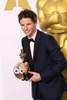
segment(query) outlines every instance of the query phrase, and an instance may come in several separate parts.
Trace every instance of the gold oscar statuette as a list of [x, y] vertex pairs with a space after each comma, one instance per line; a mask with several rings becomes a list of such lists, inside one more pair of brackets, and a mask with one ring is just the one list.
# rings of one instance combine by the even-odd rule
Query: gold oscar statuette
[[[58, 43], [60, 47], [62, 52], [64, 55], [67, 61], [67, 0], [37, 0], [36, 7], [37, 5], [37, 11], [39, 23], [40, 28], [44, 31], [46, 31], [46, 33], [51, 35], [55, 38]], [[67, 84], [67, 69], [65, 69], [62, 73], [66, 81]], [[62, 100], [67, 100], [67, 91], [65, 92], [64, 93], [62, 97]]]
[[[20, 69], [20, 66], [21, 62], [17, 64], [16, 64], [13, 70], [15, 76], [19, 79], [23, 80], [27, 80], [31, 78], [32, 76], [32, 74], [29, 74], [28, 71], [25, 71], [25, 72]], [[22, 60], [23, 64], [24, 63], [26, 62], [26, 55], [23, 51], [23, 49], [21, 49], [21, 53], [19, 55]]]

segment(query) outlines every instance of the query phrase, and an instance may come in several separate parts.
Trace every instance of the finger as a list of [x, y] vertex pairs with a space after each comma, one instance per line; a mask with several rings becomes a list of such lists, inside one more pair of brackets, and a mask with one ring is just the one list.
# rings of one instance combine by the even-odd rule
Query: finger
[[27, 81], [32, 81], [33, 79], [33, 75], [32, 77]]
[[31, 78], [27, 81], [32, 81], [32, 78]]
[[28, 73], [33, 74], [36, 72], [28, 71]]

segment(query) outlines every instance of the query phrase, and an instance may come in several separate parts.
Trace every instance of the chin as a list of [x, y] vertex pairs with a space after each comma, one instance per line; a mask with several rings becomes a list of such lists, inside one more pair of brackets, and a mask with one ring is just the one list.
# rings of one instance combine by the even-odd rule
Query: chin
[[29, 35], [27, 34], [25, 35], [29, 37]]

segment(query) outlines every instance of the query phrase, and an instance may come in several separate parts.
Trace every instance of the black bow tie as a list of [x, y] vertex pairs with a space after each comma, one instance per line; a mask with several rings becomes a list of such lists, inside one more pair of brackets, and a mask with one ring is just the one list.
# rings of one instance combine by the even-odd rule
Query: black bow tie
[[29, 39], [28, 38], [28, 42], [35, 42], [33, 39], [33, 38]]

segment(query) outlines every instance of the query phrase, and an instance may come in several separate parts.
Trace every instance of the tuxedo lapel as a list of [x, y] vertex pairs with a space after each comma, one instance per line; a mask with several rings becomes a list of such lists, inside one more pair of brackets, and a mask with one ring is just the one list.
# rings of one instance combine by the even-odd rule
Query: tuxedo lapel
[[34, 47], [34, 54], [32, 55], [34, 55], [33, 59], [35, 59], [35, 57], [36, 57], [39, 45], [39, 41], [36, 41]]
[[26, 40], [24, 44], [24, 49], [27, 57], [30, 63], [31, 65], [33, 61], [31, 55], [30, 46], [28, 42], [28, 38], [26, 38]]
[[34, 53], [33, 62], [35, 60], [37, 53], [40, 43], [40, 36], [41, 32], [40, 34], [38, 30], [37, 29], [37, 33], [35, 41], [34, 49]]

